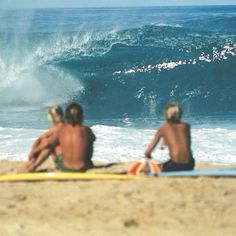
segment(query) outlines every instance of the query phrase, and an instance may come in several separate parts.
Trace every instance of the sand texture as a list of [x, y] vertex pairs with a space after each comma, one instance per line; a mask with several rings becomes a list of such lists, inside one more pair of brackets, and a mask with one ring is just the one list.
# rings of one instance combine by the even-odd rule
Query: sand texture
[[[195, 178], [186, 177], [182, 178], [172, 177], [153, 177], [133, 180], [103, 180], [81, 181], [57, 181], [6, 183], [0, 183], [0, 236], [38, 236], [59, 236], [63, 235], [72, 236], [76, 235], [113, 236], [120, 236], [137, 235], [144, 236], [158, 235], [187, 236], [192, 235], [201, 236], [212, 235], [216, 236], [227, 235], [231, 236], [236, 235], [236, 178], [195, 177]], [[89, 172], [110, 173], [118, 173], [126, 170], [128, 164], [121, 164], [107, 165], [97, 164], [97, 168]], [[16, 162], [0, 161], [0, 174], [10, 172], [21, 163]], [[54, 166], [49, 162], [42, 166], [41, 170], [51, 170]], [[198, 165], [197, 168], [209, 168], [209, 165]], [[230, 168], [226, 166], [222, 168]]]

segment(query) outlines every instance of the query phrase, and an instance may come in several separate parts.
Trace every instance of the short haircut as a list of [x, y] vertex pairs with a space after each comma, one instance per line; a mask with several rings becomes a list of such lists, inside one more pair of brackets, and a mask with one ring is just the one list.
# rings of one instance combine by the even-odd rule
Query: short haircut
[[179, 106], [178, 104], [174, 103], [170, 103], [164, 110], [164, 115], [167, 122], [172, 123], [176, 123], [180, 121], [182, 114], [182, 110]]
[[52, 106], [48, 108], [48, 114], [51, 119], [54, 122], [52, 123], [62, 122], [63, 120], [63, 111], [61, 107], [57, 105], [53, 106]]
[[74, 103], [69, 104], [67, 108], [66, 109], [66, 117], [67, 123], [72, 124], [70, 125], [82, 124], [83, 120], [83, 110], [81, 106], [77, 103], [73, 102]]

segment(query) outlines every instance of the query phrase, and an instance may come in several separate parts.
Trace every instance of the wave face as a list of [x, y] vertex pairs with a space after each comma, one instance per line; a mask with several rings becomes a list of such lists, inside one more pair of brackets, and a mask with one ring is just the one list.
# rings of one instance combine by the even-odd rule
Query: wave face
[[[11, 10], [0, 12], [0, 107], [9, 108], [41, 108], [53, 103], [67, 104], [71, 101], [79, 101], [84, 107], [88, 118], [156, 117], [167, 103], [173, 101], [180, 103], [186, 113], [236, 112], [236, 69], [236, 7], [222, 7], [172, 8], [96, 9], [83, 9], [41, 10], [24, 12]], [[16, 21], [12, 22], [11, 15], [16, 16]]]

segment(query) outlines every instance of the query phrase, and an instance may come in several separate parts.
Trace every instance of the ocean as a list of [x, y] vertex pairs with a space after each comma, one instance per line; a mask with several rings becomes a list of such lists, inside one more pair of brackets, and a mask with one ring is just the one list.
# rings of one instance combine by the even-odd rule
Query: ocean
[[[154, 7], [120, 8], [42, 9], [12, 9], [0, 10], [0, 159], [17, 160], [26, 160], [33, 140], [51, 125], [46, 118], [47, 106], [58, 104], [64, 108], [72, 101], [77, 101], [83, 106], [85, 114], [85, 124], [91, 126], [97, 138], [94, 153], [94, 160], [107, 162], [132, 161], [142, 158], [144, 150], [157, 129], [163, 122], [162, 110], [169, 102], [178, 102], [184, 111], [183, 120], [191, 124], [192, 130], [192, 147], [194, 156], [197, 162], [218, 163], [225, 164], [236, 163], [236, 22], [236, 6], [200, 6], [196, 7]], [[153, 155], [158, 162], [168, 159], [168, 153], [157, 148]]]

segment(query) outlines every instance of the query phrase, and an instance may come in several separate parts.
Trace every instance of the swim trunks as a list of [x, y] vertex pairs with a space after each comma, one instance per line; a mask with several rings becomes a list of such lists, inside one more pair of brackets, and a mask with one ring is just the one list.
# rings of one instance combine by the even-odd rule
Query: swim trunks
[[64, 165], [62, 160], [62, 156], [61, 154], [57, 154], [55, 160], [55, 164], [57, 169], [62, 171], [77, 172], [83, 172], [93, 167], [93, 164], [91, 160], [90, 162], [86, 164], [82, 164], [80, 168], [78, 168], [68, 167]]
[[162, 170], [163, 172], [168, 171], [176, 171], [189, 170], [193, 170], [195, 163], [194, 159], [191, 159], [190, 162], [186, 163], [178, 163], [171, 160], [168, 161], [162, 164]]

